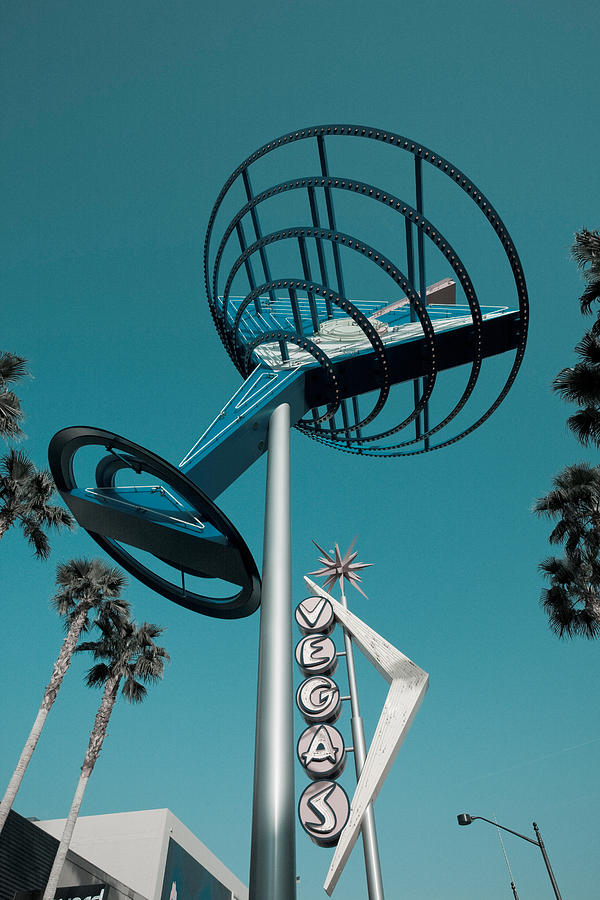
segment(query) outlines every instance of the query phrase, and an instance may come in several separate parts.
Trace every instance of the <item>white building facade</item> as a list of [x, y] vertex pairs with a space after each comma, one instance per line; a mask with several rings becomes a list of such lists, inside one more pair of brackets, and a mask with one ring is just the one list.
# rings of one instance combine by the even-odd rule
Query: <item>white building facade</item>
[[[147, 900], [195, 900], [196, 896], [208, 900], [248, 900], [248, 889], [168, 808], [92, 816], [83, 816], [78, 819], [71, 844], [72, 851], [101, 868]], [[64, 819], [35, 822], [39, 828], [59, 839], [65, 823]]]

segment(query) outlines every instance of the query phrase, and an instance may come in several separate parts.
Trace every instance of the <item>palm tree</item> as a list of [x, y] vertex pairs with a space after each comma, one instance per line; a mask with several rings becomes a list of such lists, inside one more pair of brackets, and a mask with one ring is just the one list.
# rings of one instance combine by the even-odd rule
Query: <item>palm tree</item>
[[50, 472], [46, 470], [37, 470], [34, 464], [24, 452], [12, 449], [0, 459], [0, 540], [11, 526], [20, 525], [28, 542], [33, 546], [36, 556], [41, 559], [48, 558], [51, 546], [45, 529], [65, 527], [74, 528], [74, 522], [69, 512], [62, 507], [51, 503], [56, 493], [56, 488]]
[[27, 361], [21, 357], [8, 352], [1, 352], [0, 357], [0, 435], [6, 439], [14, 439], [24, 436], [19, 424], [24, 417], [19, 400], [9, 386], [23, 378], [28, 374], [26, 367]]
[[580, 299], [581, 314], [590, 314], [592, 303], [596, 300], [600, 300], [600, 230], [591, 231], [585, 228], [575, 234], [575, 241], [571, 249], [571, 255], [580, 269], [584, 270], [584, 276], [587, 283], [586, 289]]
[[548, 557], [538, 566], [551, 583], [542, 593], [542, 604], [548, 615], [551, 629], [561, 637], [580, 635], [590, 638], [599, 637], [600, 631], [600, 468], [581, 463], [567, 467], [553, 479], [554, 489], [535, 504], [534, 511], [541, 515], [546, 515], [555, 520], [556, 524], [549, 538], [551, 544], [564, 544], [565, 554], [564, 558]]
[[[553, 388], [567, 401], [577, 403], [580, 407], [577, 412], [568, 419], [567, 424], [584, 447], [591, 443], [600, 448], [600, 312], [591, 330], [587, 331], [575, 350], [581, 360], [573, 366], [562, 369], [555, 378]], [[579, 301], [582, 315], [591, 315], [593, 301], [600, 301], [600, 231], [583, 230], [575, 234], [575, 241], [571, 249], [571, 256], [583, 271], [586, 282], [586, 288]]]
[[[541, 602], [548, 615], [550, 628], [561, 637], [584, 636], [592, 639], [600, 635], [600, 469], [583, 463], [568, 466], [553, 479], [554, 489], [534, 505], [534, 512], [558, 520], [550, 536], [550, 544], [565, 544], [565, 557], [550, 556], [538, 566], [550, 583], [542, 592]], [[579, 361], [573, 366], [562, 369], [554, 379], [553, 388], [562, 398], [579, 406], [576, 412], [568, 418], [567, 424], [582, 445], [600, 447], [600, 311], [594, 324], [575, 348]], [[600, 232], [584, 229], [576, 233], [570, 254], [584, 274], [586, 288], [579, 300], [582, 315], [591, 315], [593, 303], [600, 300]]]
[[42, 900], [54, 900], [58, 879], [62, 870], [79, 812], [86, 787], [102, 747], [111, 714], [122, 682], [122, 693], [126, 700], [134, 703], [142, 701], [148, 692], [144, 684], [156, 682], [163, 676], [165, 660], [169, 658], [164, 648], [156, 645], [154, 641], [165, 629], [145, 622], [138, 626], [127, 618], [116, 622], [100, 614], [95, 623], [102, 633], [99, 641], [82, 643], [76, 650], [92, 652], [96, 663], [87, 674], [86, 683], [91, 687], [105, 685], [71, 807]]
[[58, 589], [51, 601], [55, 609], [65, 620], [67, 633], [54, 666], [50, 680], [44, 692], [41, 705], [14, 772], [11, 778], [0, 807], [0, 828], [1, 832], [39, 739], [48, 714], [51, 709], [70, 663], [81, 633], [87, 631], [90, 625], [90, 612], [95, 611], [101, 613], [107, 621], [118, 621], [129, 614], [129, 603], [119, 596], [126, 582], [125, 576], [115, 567], [108, 566], [100, 560], [77, 559], [58, 566], [56, 578]]

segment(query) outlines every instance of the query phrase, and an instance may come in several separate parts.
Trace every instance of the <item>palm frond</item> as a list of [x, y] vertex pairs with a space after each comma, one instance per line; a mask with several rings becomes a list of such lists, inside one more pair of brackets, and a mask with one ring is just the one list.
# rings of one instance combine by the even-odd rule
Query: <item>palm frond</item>
[[77, 578], [81, 577], [81, 569], [82, 565], [87, 563], [87, 560], [74, 559], [66, 563], [58, 563], [56, 570], [56, 584], [67, 590], [71, 591], [73, 583]]
[[[146, 684], [159, 680], [163, 676], [165, 660], [169, 658], [166, 650], [154, 643], [154, 639], [164, 632], [164, 628], [144, 621], [139, 627], [129, 617], [129, 605], [121, 600], [108, 600], [98, 612], [93, 624], [99, 631], [98, 640], [81, 642], [76, 652], [91, 652], [97, 664], [88, 672], [88, 684], [95, 685], [111, 677], [123, 682], [122, 693], [129, 702], [136, 703], [141, 702], [147, 694]], [[116, 569], [113, 574], [116, 579], [120, 573]]]
[[136, 676], [140, 678], [145, 682], [152, 683], [161, 679], [164, 672], [164, 662], [169, 659], [168, 655], [163, 648], [154, 648], [158, 652], [143, 653], [137, 658], [134, 669]]
[[571, 464], [567, 466], [554, 477], [553, 482], [557, 488], [567, 491], [571, 491], [580, 487], [591, 486], [600, 487], [600, 467], [591, 465], [585, 462]]
[[553, 388], [565, 401], [577, 403], [582, 406], [595, 405], [600, 402], [600, 367], [583, 362], [571, 367], [566, 367], [558, 373], [553, 382]]
[[553, 518], [560, 516], [568, 520], [574, 520], [580, 515], [581, 511], [578, 507], [586, 504], [591, 508], [598, 503], [600, 496], [600, 467], [590, 465], [586, 463], [578, 463], [566, 467], [553, 478], [553, 489], [545, 496], [537, 500], [533, 506], [533, 511], [539, 515], [546, 515]]
[[102, 612], [94, 622], [100, 632], [99, 640], [81, 643], [78, 649], [82, 651], [90, 651], [96, 660], [104, 660], [112, 673], [132, 683], [136, 681], [150, 683], [158, 680], [163, 676], [165, 660], [169, 658], [165, 649], [155, 644], [153, 639], [165, 631], [161, 627], [145, 622], [139, 627], [121, 612], [114, 621]]
[[81, 641], [77, 647], [75, 652], [90, 652], [95, 660], [102, 660], [109, 657], [110, 653], [108, 645], [105, 640], [102, 639], [97, 641]]
[[125, 679], [122, 689], [122, 693], [126, 700], [132, 703], [139, 703], [143, 701], [147, 695], [147, 688], [141, 683], [132, 678], [130, 679]]
[[34, 548], [35, 556], [39, 559], [47, 559], [50, 554], [50, 543], [48, 538], [44, 531], [40, 528], [38, 522], [31, 517], [23, 516], [21, 519], [24, 534], [28, 542]]
[[564, 519], [560, 519], [549, 535], [549, 543], [554, 545], [562, 543], [570, 534], [569, 524]]
[[541, 603], [548, 616], [550, 629], [561, 638], [574, 636], [578, 633], [577, 620], [577, 612], [573, 607], [567, 591], [562, 587], [556, 585], [542, 590]]
[[[560, 542], [564, 541], [565, 551], [568, 557], [574, 560], [580, 559], [582, 551], [585, 547], [589, 531], [585, 526], [575, 521], [571, 526], [564, 529]], [[559, 541], [553, 541], [551, 534], [550, 539], [551, 543], [558, 543]]]
[[600, 300], [600, 274], [595, 277], [589, 279], [586, 287], [580, 298], [580, 307], [583, 314], [590, 314], [592, 305], [595, 301]]
[[27, 362], [24, 358], [8, 352], [1, 352], [0, 357], [0, 436], [13, 440], [18, 439], [24, 436], [20, 424], [24, 418], [19, 399], [13, 391], [8, 389], [8, 385], [17, 381], [29, 374], [26, 367]]
[[576, 633], [581, 636], [590, 639], [597, 639], [600, 635], [600, 624], [598, 621], [590, 611], [586, 609], [578, 610]]
[[4, 484], [17, 488], [22, 485], [30, 479], [36, 471], [35, 466], [24, 451], [12, 448], [7, 454], [3, 455], [0, 461], [0, 476]]
[[600, 609], [599, 588], [600, 565], [597, 559], [590, 561], [580, 555], [574, 558], [567, 557], [563, 558], [549, 557], [540, 563], [539, 568], [551, 582], [549, 588], [542, 590], [541, 603], [548, 616], [550, 627], [560, 638], [582, 636], [590, 639], [600, 636], [600, 617], [597, 613]]
[[107, 597], [98, 612], [98, 616], [94, 624], [100, 628], [104, 627], [109, 630], [120, 630], [123, 624], [129, 619], [130, 611], [130, 604], [126, 599], [119, 597]]
[[67, 616], [71, 611], [75, 603], [72, 592], [66, 588], [65, 590], [57, 592], [50, 598], [50, 606], [61, 616]]
[[0, 392], [0, 435], [10, 440], [14, 440], [22, 438], [24, 434], [19, 424], [24, 420], [24, 414], [21, 408], [19, 398], [11, 391], [4, 390]]
[[27, 368], [27, 360], [17, 355], [5, 351], [0, 354], [0, 383], [12, 383], [20, 380], [29, 375]]
[[128, 580], [124, 573], [116, 567], [105, 566], [105, 572], [103, 580], [103, 589], [106, 596], [109, 597], [117, 598], [128, 583]]
[[567, 425], [581, 444], [584, 446], [594, 445], [600, 448], [600, 410], [595, 406], [586, 406], [578, 411], [567, 419]]
[[556, 510], [560, 510], [561, 507], [558, 502], [555, 496], [555, 492], [551, 492], [547, 495], [540, 498], [533, 504], [532, 509], [533, 512], [539, 515], [543, 515], [552, 516]]
[[571, 255], [580, 269], [584, 270], [584, 274], [587, 284], [586, 288], [580, 299], [580, 306], [582, 314], [586, 315], [590, 313], [592, 305], [596, 300], [600, 300], [600, 232], [595, 230], [583, 229], [575, 234], [575, 241], [571, 249]]
[[580, 342], [576, 345], [575, 350], [584, 362], [591, 364], [600, 364], [600, 336], [590, 331], [586, 331]]
[[105, 598], [116, 598], [127, 582], [125, 576], [116, 567], [110, 566], [98, 559], [90, 559], [83, 558], [71, 560], [57, 567], [56, 583], [59, 587], [70, 590], [74, 597], [78, 599], [88, 595], [101, 601]]
[[12, 449], [0, 459], [0, 497], [11, 510], [13, 523], [17, 520], [22, 525], [26, 538], [33, 547], [38, 558], [47, 558], [50, 551], [50, 543], [43, 529], [50, 528], [73, 527], [74, 523], [70, 514], [60, 506], [51, 505], [50, 501], [56, 490], [49, 472], [37, 469], [25, 452]]
[[40, 469], [36, 469], [31, 478], [29, 489], [32, 507], [36, 503], [41, 506], [45, 505], [52, 497], [56, 491], [54, 482], [48, 470]]
[[571, 560], [563, 558], [549, 557], [540, 562], [538, 566], [539, 570], [559, 585], [563, 586], [572, 583], [576, 577], [576, 570]]
[[571, 257], [576, 263], [579, 269], [583, 269], [588, 264], [595, 264], [600, 267], [600, 231], [583, 228], [580, 232], [575, 232], [575, 239], [571, 249]]
[[[101, 630], [104, 623], [109, 622], [106, 626], [107, 631], [123, 619], [128, 619], [130, 606], [126, 599], [114, 595], [116, 588], [125, 583], [125, 579], [116, 567], [108, 566], [99, 560], [90, 560], [84, 558], [58, 564], [56, 572], [56, 582], [58, 589], [50, 601], [54, 609], [62, 616], [67, 616], [67, 625], [76, 617], [83, 604], [95, 611], [97, 617], [93, 624]], [[91, 626], [87, 617], [82, 629], [85, 633]], [[104, 591], [107, 579], [109, 591]]]
[[8, 524], [13, 524], [19, 516], [21, 509], [18, 498], [13, 491], [8, 488], [0, 479], [0, 500], [2, 504], [0, 508], [2, 515], [6, 517]]
[[[104, 662], [100, 662], [90, 668], [86, 674], [85, 678], [85, 682], [88, 687], [98, 687], [103, 685], [110, 675], [110, 669]], [[84, 649], [81, 644], [78, 649]]]
[[140, 642], [150, 644], [158, 637], [166, 631], [165, 627], [159, 626], [145, 621], [140, 624], [138, 631], [138, 638]]
[[63, 527], [73, 530], [76, 526], [75, 521], [69, 512], [64, 507], [56, 505], [50, 505], [44, 507], [42, 514], [40, 518], [46, 528], [59, 529]]

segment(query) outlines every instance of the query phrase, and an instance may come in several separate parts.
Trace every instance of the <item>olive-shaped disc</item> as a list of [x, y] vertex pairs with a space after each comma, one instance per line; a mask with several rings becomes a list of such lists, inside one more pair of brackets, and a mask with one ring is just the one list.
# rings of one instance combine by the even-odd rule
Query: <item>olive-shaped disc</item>
[[[53, 437], [49, 447], [49, 463], [58, 490], [76, 519], [90, 534], [120, 565], [153, 590], [184, 607], [209, 616], [221, 618], [237, 618], [249, 615], [256, 610], [260, 602], [260, 580], [255, 562], [246, 544], [231, 522], [209, 497], [175, 467], [155, 454], [121, 436], [96, 428], [74, 426], [62, 430]], [[96, 468], [96, 486], [82, 487], [75, 482], [74, 461], [77, 451], [86, 446], [98, 447], [104, 453]], [[240, 589], [226, 598], [205, 596], [186, 587], [185, 574], [221, 579]], [[132, 555], [125, 547], [142, 549], [177, 570], [178, 582], [168, 580]], [[116, 484], [116, 475], [124, 470], [130, 470], [134, 482], [141, 474], [150, 476], [151, 484], [124, 487]]]

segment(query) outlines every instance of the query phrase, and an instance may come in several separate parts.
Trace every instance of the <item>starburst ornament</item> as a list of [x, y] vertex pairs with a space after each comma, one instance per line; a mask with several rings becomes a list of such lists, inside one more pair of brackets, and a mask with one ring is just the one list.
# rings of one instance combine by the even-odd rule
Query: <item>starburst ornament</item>
[[324, 586], [325, 590], [329, 590], [338, 580], [340, 584], [342, 595], [344, 595], [344, 578], [364, 596], [369, 599], [358, 583], [362, 580], [357, 570], [373, 565], [354, 561], [358, 555], [356, 551], [352, 552], [356, 539], [355, 538], [342, 558], [337, 542], [333, 554], [327, 552], [313, 540], [314, 544], [323, 555], [319, 560], [325, 567], [309, 574], [326, 578]]

